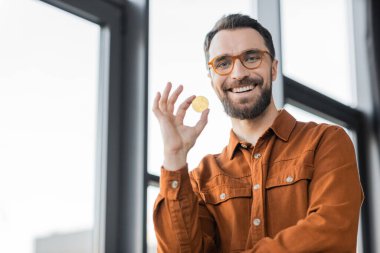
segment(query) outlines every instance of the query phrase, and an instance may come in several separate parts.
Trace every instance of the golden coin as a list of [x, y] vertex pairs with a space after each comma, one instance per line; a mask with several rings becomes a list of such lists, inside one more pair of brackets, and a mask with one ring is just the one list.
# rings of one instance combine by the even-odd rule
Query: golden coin
[[202, 96], [197, 96], [192, 102], [192, 108], [197, 112], [201, 112], [207, 109], [209, 105], [208, 99], [206, 97]]

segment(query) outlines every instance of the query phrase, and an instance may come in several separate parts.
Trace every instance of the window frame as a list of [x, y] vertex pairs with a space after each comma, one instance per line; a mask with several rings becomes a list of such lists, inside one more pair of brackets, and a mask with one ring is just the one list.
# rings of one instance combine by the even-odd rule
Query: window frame
[[122, 9], [115, 5], [105, 1], [97, 0], [84, 0], [80, 1], [70, 0], [39, 0], [77, 16], [99, 25], [101, 29], [100, 34], [100, 39], [98, 89], [98, 104], [96, 145], [95, 192], [95, 213], [93, 241], [93, 252], [99, 253], [104, 252], [114, 253], [119, 252], [118, 245], [119, 202], [118, 197], [120, 194], [118, 187], [118, 181], [120, 170], [120, 153], [119, 155], [120, 143], [119, 139], [120, 131], [120, 115], [118, 114], [121, 103], [120, 95], [122, 75], [121, 73], [122, 65], [122, 58], [120, 53], [122, 50], [122, 20], [123, 14]]

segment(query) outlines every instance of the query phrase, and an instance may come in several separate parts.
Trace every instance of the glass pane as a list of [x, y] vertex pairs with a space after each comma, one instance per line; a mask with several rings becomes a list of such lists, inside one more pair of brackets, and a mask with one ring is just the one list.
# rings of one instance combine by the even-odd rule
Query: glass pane
[[309, 87], [314, 89], [343, 103], [354, 106], [356, 105], [355, 81], [353, 41], [351, 36], [352, 30], [350, 15], [350, 0], [281, 0], [282, 28], [283, 74]]
[[153, 218], [153, 211], [154, 203], [159, 193], [159, 188], [154, 186], [148, 186], [147, 193], [147, 247], [147, 252], [150, 253], [156, 253], [157, 251], [157, 242], [154, 229]]
[[[239, 12], [254, 17], [258, 16], [254, 13], [256, 1], [248, 0], [201, 0], [194, 1], [180, 0], [150, 0], [149, 67], [149, 109], [152, 107], [153, 98], [157, 91], [161, 91], [169, 80], [176, 86], [184, 84], [184, 91], [179, 99], [180, 103], [185, 98], [191, 95], [202, 95], [208, 97], [210, 111], [208, 124], [189, 154], [188, 164], [191, 169], [197, 166], [202, 157], [209, 153], [220, 153], [223, 147], [227, 144], [230, 127], [230, 120], [225, 114], [219, 100], [212, 89], [205, 65], [203, 46], [204, 37], [222, 15]], [[159, 176], [159, 170], [163, 160], [162, 141], [158, 123], [152, 112], [149, 110], [148, 127], [148, 172]], [[200, 114], [195, 112], [190, 108], [186, 116], [185, 123], [192, 125], [198, 120]], [[227, 138], [219, 138], [223, 135]]]
[[16, 1], [0, 0], [0, 27], [2, 31], [0, 53], [0, 113], [1, 117], [0, 136], [0, 252], [19, 253], [92, 252], [92, 232], [94, 225], [96, 125], [97, 108], [98, 56], [100, 27], [94, 24], [39, 1], [21, 0]]
[[284, 108], [299, 121], [306, 122], [312, 121], [317, 123], [321, 123], [334, 124], [336, 123], [334, 123], [316, 115], [299, 108], [290, 104], [285, 104]]
[[363, 247], [363, 241], [362, 224], [362, 220], [360, 215], [359, 220], [359, 226], [357, 238], [357, 253], [362, 253], [364, 252]]

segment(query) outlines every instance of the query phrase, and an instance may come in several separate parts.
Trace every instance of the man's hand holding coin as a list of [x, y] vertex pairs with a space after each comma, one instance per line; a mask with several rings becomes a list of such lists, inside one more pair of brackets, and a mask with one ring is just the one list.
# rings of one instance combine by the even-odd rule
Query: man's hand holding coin
[[183, 124], [187, 109], [188, 109], [197, 96], [190, 96], [180, 104], [175, 114], [174, 113], [175, 104], [179, 96], [183, 90], [183, 86], [181, 85], [171, 93], [172, 85], [169, 81], [162, 94], [158, 92], [154, 100], [152, 109], [159, 122], [164, 146], [164, 161], [163, 165], [166, 170], [178, 170], [185, 166], [187, 162], [187, 155], [189, 151], [194, 145], [198, 137], [203, 130], [207, 123], [209, 109], [205, 109], [208, 107], [208, 100], [204, 97], [198, 97], [199, 102], [196, 100], [193, 108], [198, 111], [202, 111], [199, 121], [193, 126], [187, 126]]

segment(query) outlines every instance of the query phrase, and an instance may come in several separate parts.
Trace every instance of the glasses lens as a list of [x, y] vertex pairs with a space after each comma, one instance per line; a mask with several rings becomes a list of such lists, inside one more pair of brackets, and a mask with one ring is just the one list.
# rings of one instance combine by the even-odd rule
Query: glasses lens
[[253, 69], [259, 67], [260, 64], [262, 60], [262, 55], [260, 52], [253, 50], [252, 51], [248, 51], [243, 53], [241, 56], [241, 60], [243, 64], [246, 68]]
[[228, 56], [223, 56], [216, 58], [213, 63], [213, 67], [216, 73], [224, 75], [223, 74], [229, 73], [233, 65], [232, 57]]

